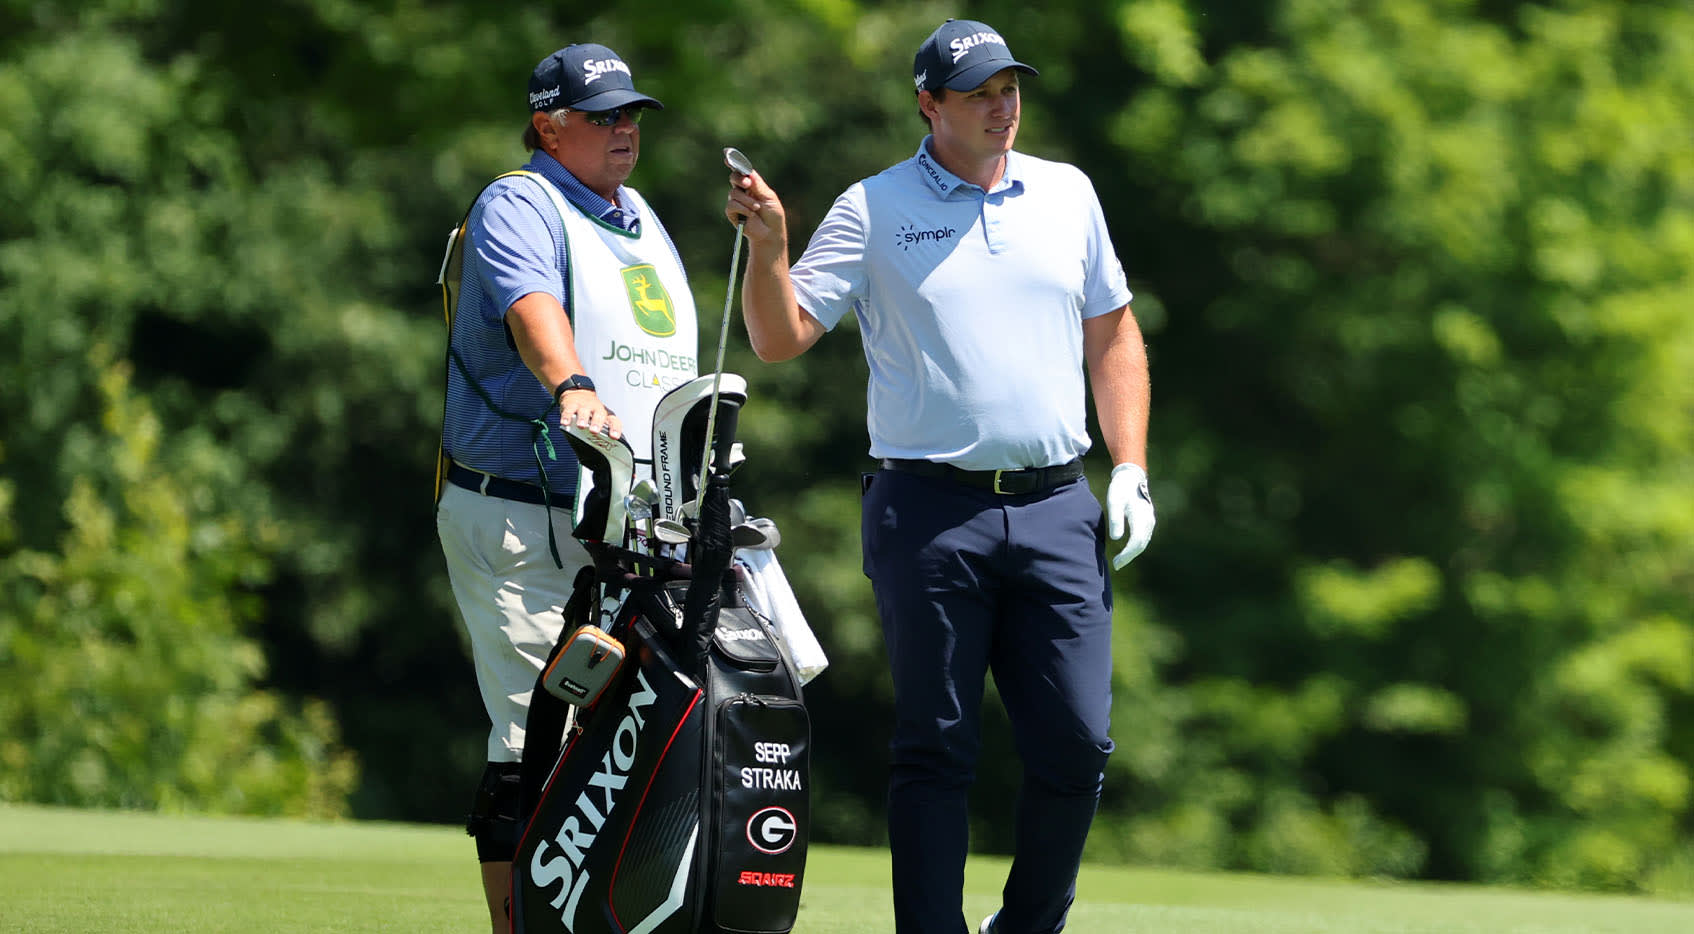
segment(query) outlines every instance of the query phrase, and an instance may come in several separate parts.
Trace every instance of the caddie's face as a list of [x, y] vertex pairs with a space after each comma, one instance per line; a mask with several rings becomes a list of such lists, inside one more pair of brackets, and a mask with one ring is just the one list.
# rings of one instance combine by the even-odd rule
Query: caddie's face
[[931, 114], [932, 132], [938, 143], [946, 148], [984, 159], [1004, 154], [1013, 148], [1021, 113], [1021, 102], [1018, 72], [1010, 67], [996, 73], [979, 86], [969, 91], [948, 91], [939, 102], [931, 98], [934, 110]]
[[563, 166], [592, 190], [611, 201], [618, 187], [624, 183], [633, 171], [639, 156], [640, 130], [628, 113], [620, 113], [615, 124], [603, 127], [591, 121], [585, 113], [572, 110], [565, 114], [561, 123], [555, 124], [558, 142], [556, 151], [551, 153]]

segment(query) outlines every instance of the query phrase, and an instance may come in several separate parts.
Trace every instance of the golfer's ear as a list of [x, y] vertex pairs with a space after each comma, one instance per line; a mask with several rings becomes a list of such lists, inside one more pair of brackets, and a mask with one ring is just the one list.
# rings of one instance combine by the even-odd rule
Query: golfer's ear
[[937, 113], [937, 105], [931, 91], [921, 89], [916, 92], [918, 105], [920, 110], [926, 117], [934, 118]]

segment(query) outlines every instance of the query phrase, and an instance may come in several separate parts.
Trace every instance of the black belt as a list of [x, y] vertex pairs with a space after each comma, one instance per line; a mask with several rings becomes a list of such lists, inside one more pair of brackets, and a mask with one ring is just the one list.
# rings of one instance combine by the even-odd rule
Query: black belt
[[1074, 481], [1084, 475], [1083, 461], [1079, 458], [1067, 463], [1048, 467], [996, 470], [965, 470], [946, 463], [917, 459], [885, 459], [880, 463], [884, 469], [910, 473], [922, 476], [945, 479], [1005, 495], [1029, 494], [1044, 491]]
[[[504, 479], [463, 466], [455, 462], [450, 462], [447, 471], [447, 481], [467, 490], [485, 495], [536, 505], [545, 505], [543, 490], [537, 485]], [[554, 497], [563, 501], [564, 496]]]

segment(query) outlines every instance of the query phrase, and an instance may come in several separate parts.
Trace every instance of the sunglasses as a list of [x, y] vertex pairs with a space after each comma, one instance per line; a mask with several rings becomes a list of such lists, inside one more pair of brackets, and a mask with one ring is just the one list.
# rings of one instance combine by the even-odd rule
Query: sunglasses
[[646, 108], [638, 104], [633, 104], [607, 110], [597, 111], [576, 110], [572, 111], [583, 115], [588, 122], [596, 126], [609, 127], [616, 125], [619, 121], [621, 116], [627, 115], [632, 124], [639, 124]]

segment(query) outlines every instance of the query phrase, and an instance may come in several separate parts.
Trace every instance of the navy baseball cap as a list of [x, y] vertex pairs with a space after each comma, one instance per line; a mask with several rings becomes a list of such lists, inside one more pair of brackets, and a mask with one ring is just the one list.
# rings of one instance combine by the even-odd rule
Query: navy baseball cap
[[528, 82], [528, 99], [531, 111], [551, 111], [566, 107], [584, 111], [604, 111], [631, 104], [639, 104], [663, 110], [662, 102], [634, 90], [630, 69], [614, 51], [600, 44], [582, 43], [568, 46], [549, 55], [536, 66]]
[[1003, 38], [992, 27], [977, 21], [949, 19], [934, 31], [920, 47], [915, 58], [913, 69], [916, 89], [932, 91], [944, 86], [955, 91], [973, 90], [1000, 70], [1010, 67], [1034, 76], [1040, 74], [1036, 69], [1015, 60]]

